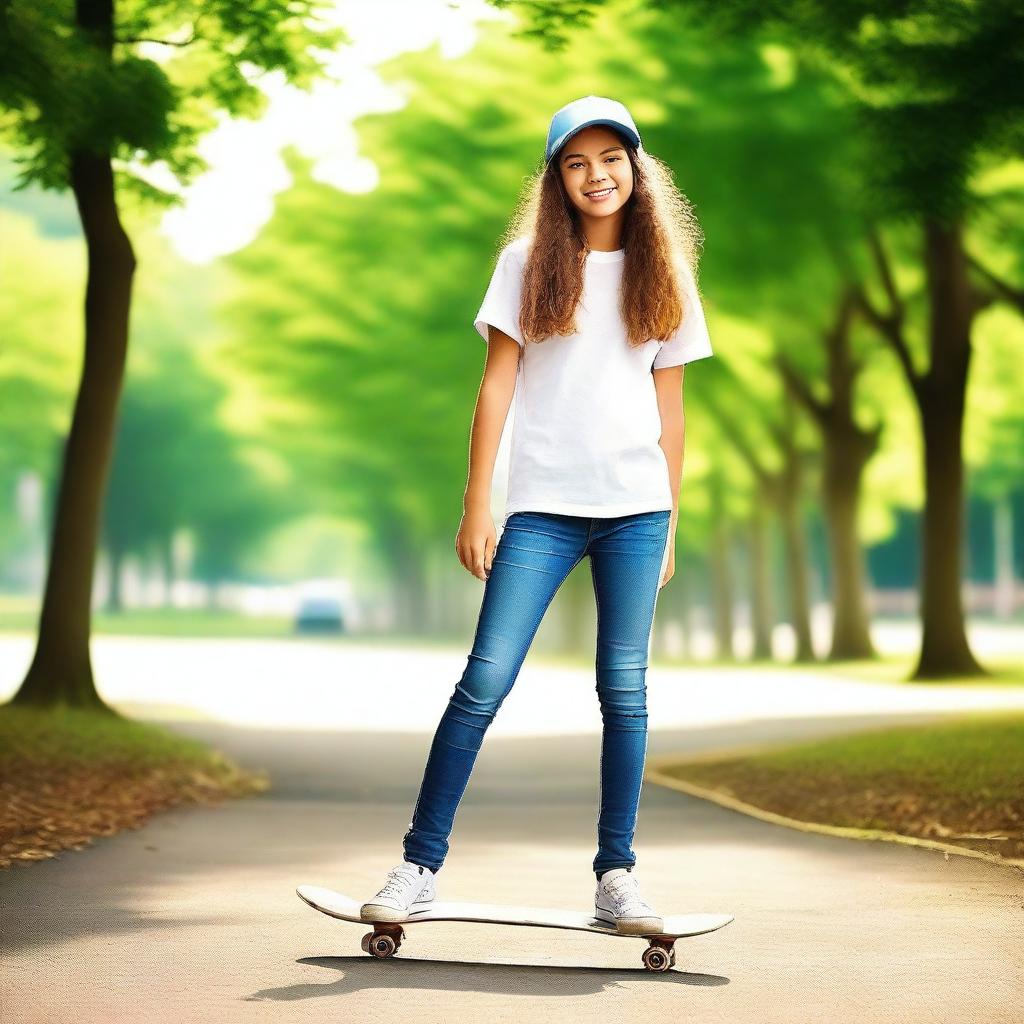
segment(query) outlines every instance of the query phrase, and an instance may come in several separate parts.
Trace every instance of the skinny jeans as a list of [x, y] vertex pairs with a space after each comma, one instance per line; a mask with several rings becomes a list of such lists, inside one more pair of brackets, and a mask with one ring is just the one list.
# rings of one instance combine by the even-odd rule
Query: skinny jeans
[[456, 813], [489, 725], [514, 684], [544, 614], [561, 584], [584, 557], [589, 556], [597, 610], [596, 687], [603, 722], [600, 761], [600, 801], [593, 869], [597, 875], [614, 867], [633, 867], [637, 858], [632, 847], [647, 746], [646, 674], [652, 626], [660, 579], [667, 561], [670, 509], [612, 517], [583, 517], [543, 512], [515, 512], [508, 517], [498, 542], [486, 584], [471, 652], [434, 735], [408, 832], [403, 837], [404, 859], [438, 871], [444, 863]]

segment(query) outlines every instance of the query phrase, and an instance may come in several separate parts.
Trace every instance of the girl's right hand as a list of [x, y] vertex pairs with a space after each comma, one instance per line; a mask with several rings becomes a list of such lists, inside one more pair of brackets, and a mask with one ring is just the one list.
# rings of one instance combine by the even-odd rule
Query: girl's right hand
[[489, 509], [475, 509], [464, 512], [456, 540], [456, 550], [461, 563], [472, 574], [485, 582], [490, 574], [496, 543], [496, 531]]

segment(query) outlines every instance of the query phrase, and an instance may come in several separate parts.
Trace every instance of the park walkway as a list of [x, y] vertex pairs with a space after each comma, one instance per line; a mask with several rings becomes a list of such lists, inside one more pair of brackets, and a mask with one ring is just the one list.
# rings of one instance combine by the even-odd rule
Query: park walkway
[[[336, 886], [356, 896], [372, 892], [398, 858], [430, 739], [427, 728], [386, 733], [366, 728], [284, 728], [178, 720], [171, 727], [215, 744], [251, 768], [268, 768], [275, 784], [268, 793], [215, 808], [181, 808], [159, 816], [141, 830], [99, 840], [89, 849], [0, 874], [0, 917], [5, 1017], [26, 1022], [315, 1021], [579, 1020], [809, 1022], [837, 1015], [855, 1021], [1009, 1022], [1019, 1010], [1024, 876], [1017, 870], [933, 851], [795, 832], [648, 783], [643, 790], [636, 841], [639, 876], [648, 899], [665, 912], [726, 911], [737, 919], [718, 933], [679, 941], [674, 971], [656, 976], [641, 969], [642, 940], [453, 922], [414, 929], [394, 959], [377, 962], [359, 949], [361, 926], [328, 920], [305, 906], [293, 892], [302, 881]], [[511, 727], [557, 685], [561, 701], [596, 699], [586, 672], [527, 667], [505, 705], [510, 725], [489, 734], [456, 822], [449, 859], [438, 878], [439, 898], [591, 908], [599, 733], [568, 719], [564, 733], [515, 734]], [[650, 673], [653, 754], [821, 735], [936, 714], [887, 708], [882, 683], [853, 684], [877, 693], [880, 710], [835, 711], [838, 695], [822, 696], [825, 714], [761, 714], [734, 673], [657, 671]], [[680, 689], [704, 708], [684, 727], [657, 710], [684, 705]], [[424, 700], [435, 721], [448, 695], [434, 683]], [[430, 651], [420, 659], [432, 679], [432, 659], [458, 656]], [[707, 711], [709, 704], [736, 710], [729, 720]], [[384, 677], [377, 692], [400, 700]], [[347, 672], [321, 685], [342, 689]], [[1013, 688], [1001, 687], [1008, 701], [1020, 700]]]

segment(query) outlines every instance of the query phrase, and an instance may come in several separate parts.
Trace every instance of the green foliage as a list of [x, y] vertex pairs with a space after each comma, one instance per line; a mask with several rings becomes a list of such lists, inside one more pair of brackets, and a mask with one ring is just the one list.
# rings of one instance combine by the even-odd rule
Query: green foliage
[[189, 530], [195, 543], [194, 573], [201, 579], [239, 578], [245, 555], [274, 527], [303, 509], [296, 486], [284, 486], [275, 466], [263, 464], [261, 437], [251, 424], [232, 422], [229, 411], [234, 398], [233, 373], [208, 358], [207, 347], [214, 331], [211, 307], [226, 283], [223, 275], [182, 262], [153, 228], [140, 225], [132, 230], [142, 257], [136, 277], [135, 343], [119, 408], [118, 427], [104, 511], [104, 541], [123, 553], [162, 555], [177, 528]]
[[[227, 415], [233, 399], [231, 368], [213, 366], [203, 355], [212, 333], [209, 303], [225, 283], [217, 274], [182, 262], [155, 230], [140, 223], [133, 230], [141, 263], [135, 279], [134, 343], [129, 356], [129, 371], [119, 406], [118, 432], [104, 509], [104, 540], [127, 554], [161, 554], [178, 526], [190, 530], [196, 541], [197, 572], [211, 578], [238, 577], [247, 552], [272, 528], [307, 507], [295, 481], [282, 487], [279, 473], [263, 464], [262, 441], [250, 425], [229, 423]], [[6, 243], [0, 250], [0, 274], [8, 287], [0, 291], [0, 312], [7, 326], [6, 344], [0, 348], [0, 486], [0, 561], [16, 556], [27, 537], [14, 519], [13, 495], [19, 474], [33, 470], [52, 486], [62, 439], [67, 429], [75, 377], [82, 355], [76, 342], [82, 315], [75, 296], [81, 292], [85, 269], [80, 239], [46, 237], [27, 216], [0, 213], [0, 230]]]
[[[262, 72], [279, 71], [293, 84], [307, 89], [322, 66], [315, 50], [328, 50], [348, 40], [342, 28], [316, 25], [317, 0], [262, 0], [256, 4], [234, 0], [203, 3], [173, 0], [151, 3], [128, 0], [116, 5], [111, 37], [75, 25], [75, 5], [65, 0], [4, 0], [0, 7], [0, 108], [7, 108], [0, 120], [0, 135], [15, 141], [22, 170], [16, 189], [32, 184], [58, 190], [68, 187], [70, 153], [79, 148], [110, 155], [117, 161], [162, 162], [185, 185], [207, 166], [194, 150], [201, 135], [214, 125], [217, 111], [255, 118], [265, 107], [265, 96], [250, 78]], [[176, 198], [122, 168], [121, 186], [131, 188], [137, 196], [167, 206]], [[160, 61], [139, 53], [140, 43], [160, 53]], [[180, 39], [186, 25], [192, 34]]]
[[[970, 204], [969, 180], [980, 158], [989, 151], [1006, 157], [1019, 154], [1024, 140], [1024, 92], [1006, 85], [1024, 80], [1024, 21], [1014, 0], [989, 0], [983, 3], [939, 2], [928, 0], [865, 0], [852, 4], [813, 0], [794, 4], [748, 0], [667, 0], [654, 6], [677, 15], [685, 26], [707, 25], [724, 39], [760, 37], [781, 39], [798, 48], [805, 58], [833, 77], [856, 104], [860, 124], [869, 143], [869, 157], [861, 169], [875, 190], [875, 211], [897, 217], [926, 213], [942, 218], [956, 216]], [[579, 18], [573, 4], [536, 5], [529, 0], [490, 0], [496, 6], [520, 10], [530, 30], [556, 49], [563, 49]], [[611, 7], [610, 0], [595, 0], [591, 8]]]
[[[247, 369], [279, 404], [279, 436], [311, 476], [325, 481], [324, 505], [370, 523], [382, 542], [395, 522], [418, 537], [451, 538], [457, 525], [465, 479], [468, 430], [485, 347], [469, 323], [483, 293], [499, 237], [522, 187], [523, 176], [540, 161], [549, 114], [573, 96], [592, 91], [624, 96], [642, 122], [647, 148], [671, 164], [711, 238], [701, 278], [718, 359], [741, 367], [752, 399], [744, 408], [778, 414], [778, 386], [770, 364], [773, 338], [813, 360], [816, 337], [807, 324], [827, 318], [822, 302], [838, 275], [828, 247], [848, 245], [859, 229], [849, 210], [851, 129], [823, 78], [753, 44], [708, 58], [707, 40], [698, 33], [680, 36], [670, 49], [662, 44], [671, 26], [662, 15], [638, 10], [625, 35], [617, 18], [598, 18], [565, 57], [539, 56], [533, 43], [511, 38], [503, 26], [486, 26], [474, 51], [443, 63], [433, 50], [394, 59], [380, 71], [409, 94], [403, 110], [359, 119], [362, 148], [379, 168], [380, 185], [371, 193], [354, 196], [312, 182], [300, 159], [290, 161], [297, 185], [279, 198], [275, 216], [258, 241], [232, 260], [244, 287], [221, 311], [234, 336], [223, 357]], [[696, 415], [689, 425], [682, 544], [703, 547], [704, 496], [699, 484], [710, 449], [720, 466], [729, 460], [705, 417]], [[727, 388], [707, 362], [690, 370], [689, 404], [699, 409], [707, 389]], [[736, 466], [729, 500], [748, 501], [749, 475]], [[755, 444], [771, 447], [764, 424], [749, 417]]]
[[[825, 371], [821, 344], [844, 272], [869, 273], [860, 253], [863, 214], [881, 211], [903, 185], [893, 176], [882, 194], [873, 175], [889, 166], [883, 137], [860, 132], [865, 111], [892, 133], [886, 110], [929, 104], [924, 122], [941, 139], [960, 122], [941, 123], [940, 112], [980, 98], [990, 76], [954, 96], [927, 87], [947, 54], [957, 83], [968, 55], [1001, 16], [997, 3], [975, 24], [915, 31], [919, 5], [730, 4], [532, 3], [493, 0], [522, 18], [520, 25], [485, 24], [478, 46], [457, 60], [443, 60], [436, 47], [392, 60], [380, 73], [409, 98], [405, 108], [359, 119], [361, 150], [381, 172], [379, 188], [357, 196], [313, 180], [307, 164], [289, 154], [295, 187], [277, 197], [275, 216], [256, 243], [211, 271], [180, 272], [144, 240], [136, 282], [135, 337], [108, 515], [134, 544], [150, 544], [173, 523], [208, 523], [206, 572], [236, 572], [243, 552], [287, 512], [315, 509], [366, 524], [368, 548], [387, 552], [399, 570], [408, 554], [394, 538], [449, 546], [461, 511], [469, 424], [486, 347], [468, 324], [487, 282], [495, 246], [528, 171], [538, 164], [550, 113], [588, 91], [621, 97], [637, 115], [647, 148], [672, 165], [708, 236], [700, 277], [717, 357], [687, 369], [687, 448], [679, 543], [695, 554], [706, 550], [707, 496], [701, 485], [712, 463], [725, 476], [728, 513], [740, 519], [757, 499], [749, 473], [729, 443], [742, 432], [770, 468], [779, 458], [771, 432], [785, 401], [772, 360], [781, 351], [820, 389]], [[205, 166], [193, 144], [225, 112], [258, 117], [265, 100], [253, 82], [259, 70], [280, 69], [298, 83], [314, 72], [307, 4], [120, 4], [112, 58], [98, 64], [73, 29], [70, 2], [0, 5], [0, 101], [9, 108], [2, 121], [29, 159], [27, 182], [63, 188], [68, 142], [80, 129], [124, 159], [163, 160], [184, 184]], [[21, 465], [47, 466], [66, 418], [76, 311], [62, 296], [79, 290], [84, 266], [56, 243], [19, 233], [5, 268], [4, 317], [15, 343], [0, 350], [0, 485]], [[861, 423], [887, 422], [881, 452], [868, 468], [862, 530], [872, 541], [890, 532], [894, 506], [920, 502], [916, 424], [894, 361], [863, 325], [856, 326], [853, 350], [866, 363], [856, 409]], [[1020, 320], [994, 308], [979, 319], [967, 425], [973, 481], [999, 495], [1020, 482], [1020, 427], [1014, 388]], [[974, 177], [950, 179], [975, 214], [970, 249], [1013, 279], [1021, 274], [1020, 181], [980, 188], [978, 173], [999, 177], [1009, 162], [998, 156], [967, 160], [965, 144], [1010, 145], [1015, 137], [1009, 96], [1003, 122], [966, 127], [951, 142]], [[917, 231], [902, 227], [886, 232], [915, 358], [923, 358], [926, 314]], [[117, 171], [120, 203], [129, 189], [146, 202], [175, 201], [125, 168]], [[937, 164], [931, 141], [920, 151], [923, 196]], [[720, 427], [705, 413], [712, 400], [743, 415]], [[232, 405], [248, 411], [244, 428], [227, 421]], [[798, 440], [813, 454], [815, 438], [804, 422]], [[215, 367], [184, 349], [212, 351], [216, 339]], [[555, 48], [537, 47], [564, 28], [570, 30]], [[994, 66], [1004, 68], [1013, 55], [1001, 45]], [[155, 48], [139, 40], [158, 38], [183, 43]], [[211, 325], [208, 304], [217, 302], [220, 321]]]
[[4, 338], [0, 350], [0, 461], [0, 481], [7, 483], [15, 472], [30, 468], [41, 470], [48, 468], [52, 457], [55, 430], [63, 421], [72, 387], [67, 369], [79, 357], [72, 336], [81, 316], [73, 298], [85, 272], [79, 243], [43, 239], [31, 219], [3, 212], [0, 222], [4, 243], [0, 248], [0, 276], [5, 284], [0, 290], [0, 319], [4, 324]]
[[157, 369], [129, 379], [122, 397], [116, 445], [105, 507], [104, 537], [108, 544], [128, 552], [164, 551], [176, 528], [190, 529], [198, 541], [197, 564], [199, 578], [224, 579], [237, 576], [243, 553], [290, 512], [277, 489], [264, 480], [246, 458], [243, 439], [233, 434], [220, 420], [219, 409], [225, 397], [225, 387], [199, 369], [191, 352], [164, 353]]
[[81, 357], [73, 340], [82, 316], [74, 298], [84, 275], [84, 260], [78, 240], [42, 238], [35, 222], [27, 217], [0, 210], [0, 281], [0, 320], [4, 325], [3, 341], [0, 345], [0, 548], [0, 564], [7, 565], [22, 559], [27, 541], [26, 529], [16, 518], [15, 493], [20, 475], [29, 470], [48, 477], [58, 453], [59, 429], [66, 419], [71, 392], [70, 370]]

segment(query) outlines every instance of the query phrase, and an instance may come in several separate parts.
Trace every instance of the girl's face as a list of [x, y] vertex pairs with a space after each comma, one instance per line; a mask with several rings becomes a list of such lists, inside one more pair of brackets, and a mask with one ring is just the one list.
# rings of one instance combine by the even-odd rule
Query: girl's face
[[585, 217], [606, 218], [621, 211], [632, 193], [633, 185], [632, 166], [622, 141], [612, 130], [604, 126], [595, 125], [585, 128], [569, 139], [558, 156], [559, 168], [566, 192], [573, 204]]

